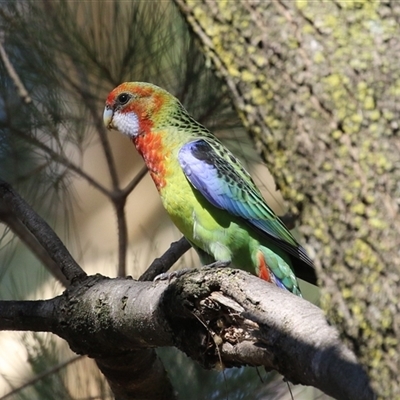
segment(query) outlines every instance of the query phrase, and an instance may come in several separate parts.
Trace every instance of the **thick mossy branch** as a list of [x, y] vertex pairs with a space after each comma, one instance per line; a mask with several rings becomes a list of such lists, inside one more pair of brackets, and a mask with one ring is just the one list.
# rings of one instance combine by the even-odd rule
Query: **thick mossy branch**
[[[303, 299], [261, 280], [242, 271], [227, 269], [203, 268], [188, 273], [170, 283], [162, 282], [138, 282], [131, 279], [110, 279], [98, 275], [89, 277], [83, 282], [71, 285], [62, 296], [42, 302], [0, 302], [0, 328], [50, 331], [64, 338], [75, 352], [94, 357], [109, 380], [121, 369], [121, 359], [134, 360], [134, 353], [146, 354], [145, 359], [152, 359], [151, 354], [146, 352], [156, 347], [175, 346], [209, 369], [219, 365], [227, 367], [247, 365], [260, 366], [277, 370], [292, 382], [314, 386], [339, 399], [372, 399], [373, 395], [368, 385], [368, 379], [362, 368], [358, 365], [353, 354], [340, 342], [337, 331], [327, 323], [320, 309]], [[24, 315], [25, 325], [21, 324], [21, 315]], [[131, 367], [125, 365], [124, 370], [131, 371]]]

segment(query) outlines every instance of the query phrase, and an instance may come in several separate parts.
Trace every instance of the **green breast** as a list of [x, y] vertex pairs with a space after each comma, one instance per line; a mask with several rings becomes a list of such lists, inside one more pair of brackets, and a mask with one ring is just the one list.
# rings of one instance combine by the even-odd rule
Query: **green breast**
[[172, 220], [185, 237], [196, 246], [210, 255], [216, 260], [232, 262], [232, 267], [237, 267], [257, 275], [259, 271], [259, 254], [262, 253], [268, 266], [273, 272], [284, 284], [291, 291], [299, 295], [296, 279], [291, 269], [290, 257], [274, 243], [270, 242], [265, 235], [261, 235], [242, 219], [234, 216], [226, 211], [215, 207], [198, 191], [190, 185], [179, 165], [167, 179], [168, 184], [160, 191], [163, 204]]
[[222, 210], [215, 207], [210, 203], [189, 183], [178, 164], [174, 173], [167, 178], [168, 183], [160, 192], [164, 207], [177, 227], [187, 239], [198, 247], [218, 260], [230, 260], [235, 265], [254, 273], [254, 262], [252, 255], [259, 244], [254, 231], [241, 220]]

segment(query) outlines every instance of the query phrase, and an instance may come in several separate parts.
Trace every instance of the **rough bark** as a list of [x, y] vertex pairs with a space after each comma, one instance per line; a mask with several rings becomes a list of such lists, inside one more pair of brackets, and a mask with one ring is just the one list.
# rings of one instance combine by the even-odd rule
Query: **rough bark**
[[[264, 366], [268, 369], [276, 369], [291, 382], [314, 386], [337, 399], [374, 399], [366, 374], [357, 362], [352, 352], [343, 345], [336, 330], [326, 322], [321, 310], [304, 300], [242, 271], [223, 269], [203, 268], [189, 273], [171, 283], [161, 282], [140, 282], [121, 278], [111, 279], [100, 276], [90, 276], [79, 283], [75, 282], [60, 296], [50, 300], [27, 302], [0, 302], [0, 330], [50, 331], [64, 338], [75, 352], [94, 357], [107, 378], [118, 399], [153, 398], [172, 398], [170, 386], [164, 387], [161, 379], [154, 380], [151, 375], [157, 368], [143, 370], [138, 361], [153, 357], [151, 348], [163, 346], [176, 346], [205, 367], [212, 368], [218, 365], [226, 367], [247, 365]], [[159, 385], [158, 389], [149, 384], [147, 392], [137, 392], [133, 376], [140, 380], [156, 381]]]
[[368, 370], [377, 394], [383, 398], [400, 398], [400, 337], [399, 234], [400, 218], [398, 212], [399, 184], [399, 125], [396, 119], [399, 110], [400, 74], [398, 69], [400, 53], [400, 6], [398, 2], [359, 2], [255, 1], [175, 0], [200, 42], [205, 54], [229, 88], [234, 102], [260, 153], [264, 158], [292, 212], [299, 214], [299, 223], [305, 245], [316, 264], [322, 291], [322, 304], [328, 315]]

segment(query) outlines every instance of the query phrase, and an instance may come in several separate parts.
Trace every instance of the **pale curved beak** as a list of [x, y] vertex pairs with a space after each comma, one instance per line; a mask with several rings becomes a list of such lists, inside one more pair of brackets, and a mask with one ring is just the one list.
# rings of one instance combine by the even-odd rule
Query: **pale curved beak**
[[109, 129], [113, 129], [112, 121], [113, 117], [113, 109], [108, 106], [106, 106], [103, 113], [103, 121], [105, 126]]

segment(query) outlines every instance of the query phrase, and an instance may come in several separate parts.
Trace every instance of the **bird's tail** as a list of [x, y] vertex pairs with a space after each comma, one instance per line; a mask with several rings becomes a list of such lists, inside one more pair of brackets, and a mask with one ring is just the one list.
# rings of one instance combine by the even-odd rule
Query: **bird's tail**
[[258, 275], [260, 278], [270, 282], [281, 288], [283, 288], [297, 295], [301, 296], [299, 285], [291, 266], [291, 260], [287, 255], [283, 254], [281, 256], [279, 249], [272, 249], [262, 246], [261, 246], [257, 253], [258, 271]]

